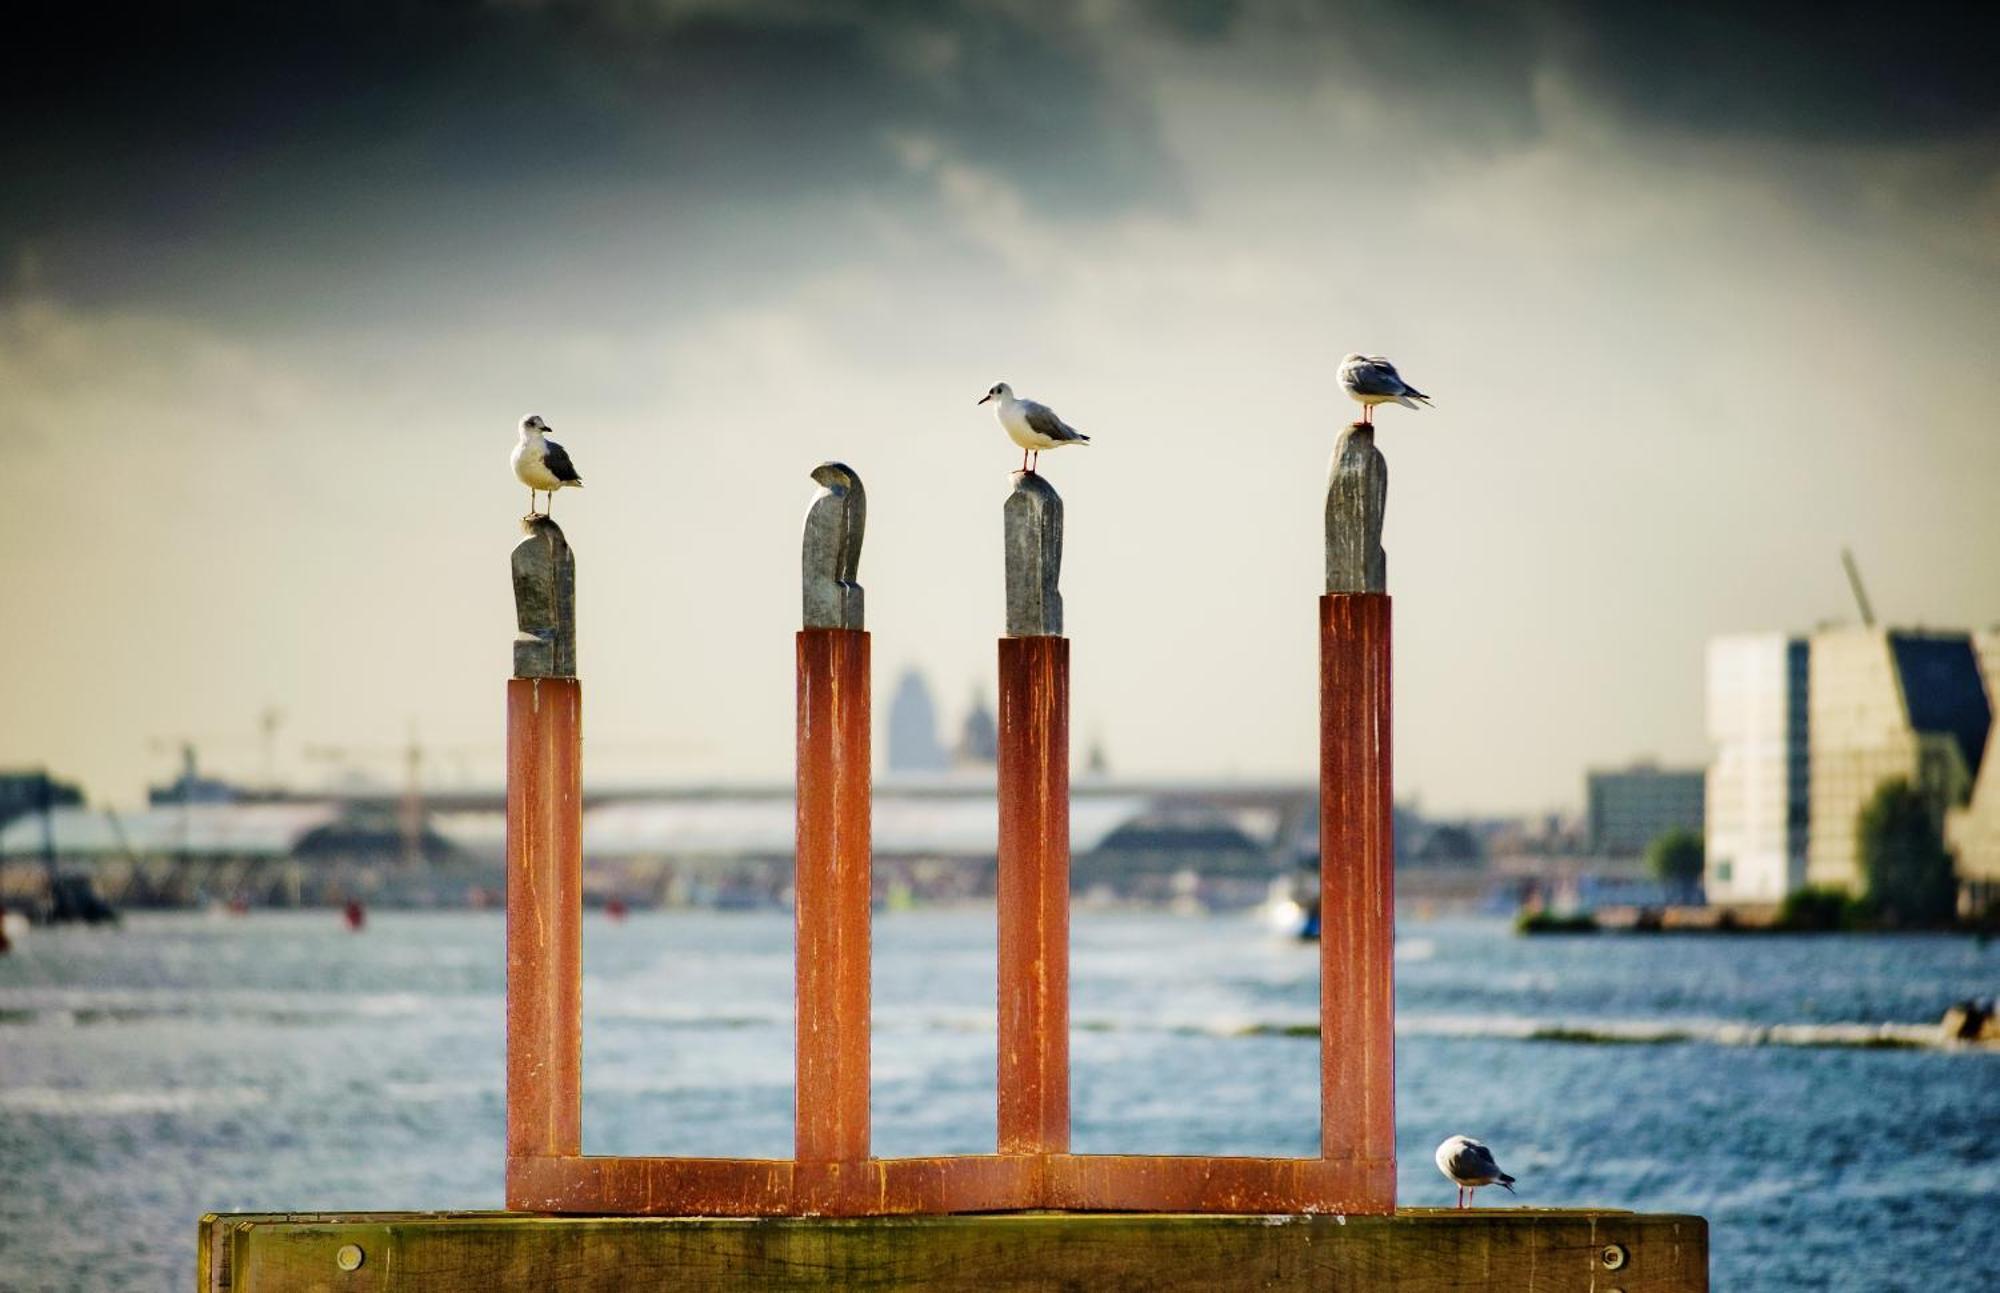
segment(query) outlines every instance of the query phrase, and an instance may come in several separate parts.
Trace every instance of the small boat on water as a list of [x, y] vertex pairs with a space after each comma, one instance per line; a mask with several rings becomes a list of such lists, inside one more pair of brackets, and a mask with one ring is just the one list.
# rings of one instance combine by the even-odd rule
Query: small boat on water
[[52, 877], [48, 899], [40, 917], [40, 924], [80, 923], [94, 925], [119, 923], [118, 911], [99, 896], [89, 877], [84, 875], [65, 874]]
[[1320, 933], [1320, 917], [1318, 895], [1308, 892], [1297, 876], [1280, 876], [1272, 880], [1265, 901], [1257, 909], [1261, 921], [1278, 934], [1302, 940], [1317, 940]]

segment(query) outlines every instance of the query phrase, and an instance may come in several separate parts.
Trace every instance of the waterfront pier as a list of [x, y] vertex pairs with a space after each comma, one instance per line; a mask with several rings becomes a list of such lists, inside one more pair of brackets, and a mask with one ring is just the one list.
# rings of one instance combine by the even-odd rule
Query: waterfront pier
[[535, 517], [511, 555], [519, 624], [507, 694], [507, 1120], [504, 1213], [206, 1217], [201, 1230], [203, 1289], [472, 1289], [1235, 1288], [1705, 1290], [1707, 1224], [1697, 1217], [1551, 1209], [1399, 1210], [1396, 1192], [1390, 602], [1382, 540], [1387, 470], [1367, 425], [1341, 433], [1326, 489], [1326, 584], [1320, 599], [1320, 1153], [1297, 1158], [1076, 1154], [1071, 1151], [1068, 969], [1070, 640], [1062, 633], [1063, 500], [1041, 475], [1020, 473], [1003, 505], [1005, 630], [998, 643], [997, 1142], [991, 1154], [879, 1159], [870, 1142], [871, 658], [859, 569], [867, 510], [860, 476], [841, 463], [821, 464], [802, 539], [802, 617], [797, 635], [795, 1152], [791, 1159], [592, 1156], [581, 1148], [581, 733], [574, 557], [554, 521]]

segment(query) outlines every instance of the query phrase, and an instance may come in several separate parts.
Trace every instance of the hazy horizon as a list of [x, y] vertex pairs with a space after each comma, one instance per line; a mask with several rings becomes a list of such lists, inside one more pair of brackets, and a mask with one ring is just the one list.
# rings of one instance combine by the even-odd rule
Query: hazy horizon
[[822, 458], [851, 463], [870, 494], [861, 573], [873, 635], [878, 760], [895, 679], [920, 665], [949, 724], [990, 680], [1001, 621], [1000, 509], [1018, 456], [977, 398], [997, 380], [1051, 404], [1095, 441], [1042, 462], [1068, 507], [1064, 577], [1078, 758], [1099, 737], [1118, 775], [1310, 776], [1314, 764], [1321, 496], [1332, 439], [1354, 413], [1333, 380], [1344, 351], [1390, 354], [1436, 408], [1379, 414], [1392, 482], [1385, 540], [1396, 613], [1397, 795], [1444, 814], [1579, 806], [1586, 766], [1703, 762], [1702, 653], [1707, 637], [1854, 617], [1838, 553], [1852, 547], [1882, 622], [1977, 628], [2000, 622], [2000, 84], [1992, 13], [1922, 3], [1883, 23], [1873, 7], [1101, 3], [799, 4], [783, 0], [472, 1], [303, 11], [180, 4], [123, 23], [43, 5], [1, 60], [19, 129], [0, 141], [13, 198], [0, 214], [0, 384], [16, 424], [0, 552], [13, 643], [0, 692], [0, 767], [43, 764], [117, 804], [170, 775], [183, 736], [222, 774], [260, 776], [259, 712], [283, 710], [281, 774], [311, 781], [302, 744], [392, 749], [416, 726], [441, 766], [497, 770], [513, 620], [505, 563], [527, 500], [505, 465], [520, 415], [542, 413], [589, 483], [553, 508], [576, 550], [590, 775], [780, 779], [790, 773], [799, 527]]

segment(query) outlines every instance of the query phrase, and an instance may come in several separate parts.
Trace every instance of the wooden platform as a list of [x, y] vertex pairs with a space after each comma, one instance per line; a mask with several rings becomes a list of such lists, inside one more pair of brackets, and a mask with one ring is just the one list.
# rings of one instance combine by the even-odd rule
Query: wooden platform
[[1505, 1208], [1486, 1210], [1406, 1210], [1391, 1216], [1239, 1216], [1174, 1214], [1024, 1213], [846, 1219], [748, 1219], [549, 1216], [508, 1213], [227, 1214], [203, 1217], [200, 1232], [201, 1293], [395, 1290], [440, 1293], [756, 1290], [1016, 1289], [1165, 1290], [1271, 1289], [1637, 1293], [1691, 1293], [1707, 1289], [1707, 1222], [1695, 1216]]

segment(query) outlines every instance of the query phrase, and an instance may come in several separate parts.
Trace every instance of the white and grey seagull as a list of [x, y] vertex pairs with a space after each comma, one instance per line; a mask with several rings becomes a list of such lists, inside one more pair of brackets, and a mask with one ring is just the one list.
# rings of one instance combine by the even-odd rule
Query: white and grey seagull
[[1444, 1141], [1436, 1150], [1435, 1161], [1440, 1171], [1458, 1187], [1458, 1208], [1465, 1208], [1475, 1189], [1497, 1184], [1513, 1193], [1514, 1177], [1501, 1170], [1488, 1147], [1481, 1142], [1464, 1135], [1455, 1135]]
[[[1012, 441], [1023, 449], [1022, 473], [1031, 472], [1038, 466], [1039, 451], [1070, 445], [1090, 443], [1089, 437], [1072, 428], [1044, 404], [1017, 398], [1009, 384], [1002, 382], [993, 386], [977, 403], [981, 404], [997, 400], [996, 412], [1000, 423]], [[1030, 466], [1029, 453], [1034, 454], [1034, 465]]]
[[1376, 404], [1394, 402], [1413, 409], [1418, 408], [1418, 402], [1429, 406], [1429, 398], [1404, 380], [1385, 356], [1367, 356], [1351, 353], [1343, 357], [1338, 374], [1340, 384], [1349, 396], [1364, 407], [1363, 423], [1372, 425], [1372, 410]]
[[559, 444], [545, 437], [550, 429], [539, 415], [529, 415], [521, 420], [519, 427], [520, 439], [510, 458], [516, 478], [531, 489], [529, 517], [548, 514], [535, 512], [536, 493], [548, 493], [551, 509], [554, 491], [564, 487], [582, 487], [583, 481], [576, 471], [566, 450]]

